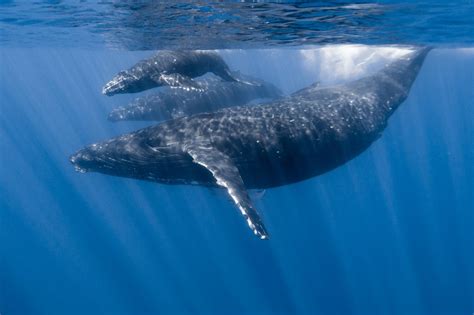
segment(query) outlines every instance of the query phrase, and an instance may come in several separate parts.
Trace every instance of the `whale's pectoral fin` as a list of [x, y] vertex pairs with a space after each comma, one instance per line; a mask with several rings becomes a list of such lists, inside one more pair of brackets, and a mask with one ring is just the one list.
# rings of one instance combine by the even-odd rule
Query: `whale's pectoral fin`
[[192, 78], [182, 75], [178, 73], [172, 73], [170, 74], [158, 74], [154, 76], [152, 76], [152, 79], [160, 85], [180, 88], [187, 89], [200, 90], [201, 88]]
[[226, 189], [228, 193], [246, 220], [249, 226], [260, 239], [268, 239], [268, 235], [261, 219], [259, 215], [253, 206], [243, 182], [238, 169], [228, 156], [213, 148], [198, 146], [187, 146], [187, 151], [196, 163], [204, 167], [212, 173], [218, 185]]

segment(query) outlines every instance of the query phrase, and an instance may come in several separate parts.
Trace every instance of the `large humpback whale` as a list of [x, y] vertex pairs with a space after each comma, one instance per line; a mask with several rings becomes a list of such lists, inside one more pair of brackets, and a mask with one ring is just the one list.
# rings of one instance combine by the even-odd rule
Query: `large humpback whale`
[[141, 61], [129, 69], [124, 71], [119, 72], [116, 76], [103, 87], [102, 93], [109, 96], [124, 93], [134, 93], [161, 86], [168, 86], [192, 88], [195, 84], [192, 78], [198, 77], [210, 72], [220, 77], [226, 81], [237, 81], [232, 76], [228, 67], [224, 60], [217, 53], [210, 51], [172, 51], [164, 50], [157, 53], [150, 58]]
[[120, 176], [171, 184], [197, 184], [225, 188], [253, 231], [261, 239], [269, 238], [267, 232], [249, 197], [247, 189], [273, 187], [298, 182], [329, 171], [354, 158], [366, 149], [378, 138], [386, 127], [388, 118], [406, 98], [430, 48], [419, 48], [372, 75], [346, 84], [323, 88], [314, 85], [299, 91], [288, 98], [257, 106], [237, 107], [172, 120], [84, 148], [69, 158], [79, 171], [94, 171], [116, 176]]
[[171, 89], [135, 99], [134, 101], [127, 106], [114, 109], [107, 118], [111, 121], [132, 120], [152, 120], [159, 121], [202, 113], [215, 111], [222, 108], [243, 105], [255, 99], [274, 99], [282, 96], [281, 91], [273, 85], [264, 81], [240, 75], [233, 75], [236, 77], [242, 78], [249, 83], [223, 81], [217, 78], [208, 78], [195, 82], [200, 89]]

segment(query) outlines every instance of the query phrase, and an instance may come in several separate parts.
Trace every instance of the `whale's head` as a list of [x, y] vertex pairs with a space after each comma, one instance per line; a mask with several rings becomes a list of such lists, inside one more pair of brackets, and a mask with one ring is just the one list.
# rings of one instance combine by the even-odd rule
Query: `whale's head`
[[78, 151], [70, 157], [70, 161], [74, 166], [76, 170], [83, 173], [88, 172], [99, 172], [117, 176], [134, 177], [133, 173], [145, 168], [149, 169], [154, 164], [162, 157], [161, 151], [156, 149], [153, 145], [148, 143], [149, 141], [138, 132], [124, 135], [105, 141], [89, 145]]
[[110, 96], [117, 94], [128, 93], [135, 88], [135, 86], [139, 83], [139, 79], [132, 73], [128, 71], [121, 71], [102, 88], [102, 94]]
[[83, 148], [70, 156], [70, 161], [74, 166], [76, 171], [83, 173], [88, 172], [103, 172], [103, 170], [112, 169], [117, 166], [114, 162], [114, 158], [117, 152], [109, 147], [107, 143], [96, 143]]
[[132, 87], [137, 83], [138, 79], [131, 73], [127, 71], [121, 71], [111, 80], [103, 87], [102, 92], [104, 95], [111, 96], [116, 94], [127, 93], [130, 89]]
[[103, 87], [102, 92], [104, 95], [111, 96], [117, 94], [131, 93], [135, 93], [143, 91], [156, 85], [156, 83], [148, 77], [150, 76], [139, 68], [119, 72], [118, 74]]
[[160, 137], [155, 137], [151, 134], [149, 129], [144, 129], [134, 133], [124, 135], [105, 141], [86, 146], [70, 156], [70, 161], [77, 171], [82, 173], [91, 172], [96, 172], [114, 176], [124, 177], [168, 183], [174, 180], [188, 176], [190, 173], [189, 168], [194, 169], [196, 164], [192, 162], [192, 158], [182, 150], [179, 145], [167, 145], [165, 140]]

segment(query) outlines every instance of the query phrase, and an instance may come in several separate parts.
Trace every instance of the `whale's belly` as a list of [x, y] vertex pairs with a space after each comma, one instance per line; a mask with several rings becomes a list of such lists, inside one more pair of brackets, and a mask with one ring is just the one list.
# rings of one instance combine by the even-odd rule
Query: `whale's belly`
[[254, 139], [248, 143], [234, 143], [221, 146], [221, 150], [230, 156], [236, 165], [247, 188], [269, 188], [298, 182], [327, 172], [343, 164], [352, 159], [368, 148], [372, 142], [378, 138], [379, 133], [373, 133], [359, 134], [348, 131], [346, 135], [342, 136], [330, 133], [295, 137], [281, 137], [270, 145], [266, 145]]

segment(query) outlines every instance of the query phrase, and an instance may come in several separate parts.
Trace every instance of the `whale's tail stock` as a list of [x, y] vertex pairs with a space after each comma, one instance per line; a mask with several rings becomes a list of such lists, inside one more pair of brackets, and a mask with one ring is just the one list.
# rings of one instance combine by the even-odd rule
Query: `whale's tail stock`
[[388, 64], [381, 70], [373, 76], [359, 80], [354, 82], [354, 87], [370, 85], [374, 88], [376, 93], [386, 101], [379, 101], [382, 107], [386, 117], [388, 117], [404, 102], [408, 95], [412, 86], [416, 79], [428, 54], [432, 49], [432, 47], [413, 47], [411, 52]]
[[427, 55], [432, 49], [432, 47], [413, 47], [413, 51], [404, 56], [399, 59], [386, 66], [382, 73], [387, 76], [394, 80], [401, 85], [402, 89], [408, 92], [416, 78], [424, 62]]

